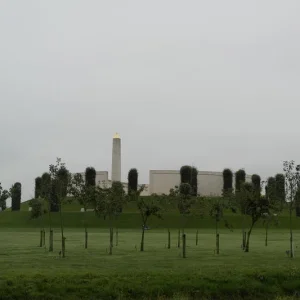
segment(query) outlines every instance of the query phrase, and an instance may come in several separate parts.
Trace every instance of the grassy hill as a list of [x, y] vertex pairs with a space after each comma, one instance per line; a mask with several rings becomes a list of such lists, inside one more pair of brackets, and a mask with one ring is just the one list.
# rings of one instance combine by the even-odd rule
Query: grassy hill
[[[207, 211], [205, 212], [203, 217], [194, 214], [186, 218], [182, 217], [174, 205], [169, 205], [164, 213], [162, 219], [152, 218], [149, 221], [150, 227], [154, 229], [173, 228], [179, 228], [183, 226], [187, 228], [195, 228], [204, 229], [215, 228], [215, 221], [209, 216]], [[47, 227], [49, 217], [47, 213], [41, 218], [33, 220], [30, 219], [29, 202], [22, 202], [21, 211], [17, 212], [12, 212], [9, 210], [0, 213], [0, 226], [3, 228], [39, 228], [44, 226]], [[135, 202], [129, 202], [125, 207], [122, 213], [115, 222], [115, 226], [122, 228], [141, 228], [142, 225], [140, 216]], [[79, 228], [83, 227], [83, 213], [80, 211], [82, 206], [74, 201], [63, 206], [63, 211], [64, 227]], [[105, 228], [108, 226], [107, 221], [100, 217], [97, 217], [94, 212], [87, 212], [87, 221], [88, 227], [95, 228]], [[239, 213], [235, 214], [230, 211], [224, 211], [224, 217], [233, 227], [233, 229], [238, 229], [242, 227], [242, 217]], [[278, 229], [289, 228], [289, 222], [288, 211], [285, 209], [279, 216], [279, 224]], [[60, 227], [60, 222], [59, 213], [51, 213], [52, 222], [54, 227]], [[296, 229], [300, 229], [300, 218], [297, 218], [294, 212], [293, 219], [293, 227]], [[264, 227], [262, 220], [256, 224], [256, 227], [260, 228]], [[225, 228], [222, 220], [220, 223], [220, 228]], [[249, 222], [249, 217], [246, 221]]]

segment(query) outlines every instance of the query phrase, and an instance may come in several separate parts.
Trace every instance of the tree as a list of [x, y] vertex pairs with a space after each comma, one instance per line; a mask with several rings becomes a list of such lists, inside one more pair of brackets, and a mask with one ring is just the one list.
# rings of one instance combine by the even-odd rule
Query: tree
[[223, 172], [223, 196], [225, 197], [231, 195], [233, 190], [233, 174], [231, 170], [229, 169], [224, 169]]
[[145, 231], [148, 227], [148, 221], [151, 216], [157, 217], [158, 218], [162, 218], [161, 213], [161, 208], [160, 203], [156, 200], [159, 198], [155, 197], [154, 197], [148, 200], [143, 197], [140, 196], [140, 195], [144, 188], [144, 186], [142, 186], [137, 192], [137, 198], [136, 196], [137, 202], [137, 207], [140, 213], [142, 221], [142, 236], [141, 240], [140, 251], [143, 252], [144, 250], [144, 243]]
[[51, 177], [49, 173], [46, 172], [42, 174], [41, 180], [41, 196], [47, 203], [48, 208], [49, 228], [49, 252], [53, 252], [53, 236], [52, 221], [51, 214], [53, 207], [52, 202], [53, 204], [53, 199], [55, 196], [51, 180]]
[[256, 223], [264, 216], [271, 213], [271, 211], [278, 211], [277, 208], [276, 203], [270, 199], [266, 199], [266, 197], [261, 196], [260, 192], [257, 191], [257, 187], [249, 183], [245, 183], [241, 185], [240, 195], [239, 195], [241, 204], [246, 215], [250, 216], [250, 225], [249, 229], [247, 233], [246, 241], [245, 252], [249, 252], [250, 241], [250, 237], [253, 229]]
[[295, 163], [292, 159], [291, 161], [284, 161], [283, 166], [284, 175], [285, 181], [285, 190], [286, 198], [288, 206], [289, 214], [290, 239], [290, 251], [289, 253], [291, 258], [294, 258], [293, 235], [292, 213], [295, 208], [296, 201], [296, 195], [300, 185], [300, 165], [295, 165]]
[[10, 197], [10, 193], [6, 190], [3, 190], [1, 183], [0, 184], [0, 207], [1, 211], [4, 211], [6, 208], [6, 200]]
[[186, 165], [181, 167], [180, 172], [181, 179], [181, 183], [186, 183], [190, 185], [191, 186], [190, 193], [193, 196], [197, 196], [198, 192], [198, 172], [197, 168]]
[[74, 198], [76, 200], [82, 205], [84, 209], [84, 212], [83, 217], [84, 215], [83, 221], [85, 232], [85, 249], [89, 248], [88, 247], [88, 235], [86, 213], [88, 206], [93, 200], [94, 193], [95, 191], [93, 186], [91, 186], [87, 185], [83, 178], [83, 177], [80, 173], [76, 173], [78, 174], [75, 174], [71, 181], [70, 189], [70, 193]]
[[10, 192], [12, 200], [12, 208], [11, 206], [12, 211], [19, 211], [20, 209], [21, 203], [21, 199], [22, 187], [21, 183], [17, 182], [12, 187]]
[[29, 201], [29, 204], [31, 208], [30, 215], [30, 219], [39, 219], [41, 222], [40, 241], [40, 247], [45, 246], [45, 230], [42, 216], [47, 212], [44, 208], [43, 205], [44, 203], [42, 199], [40, 198], [34, 198]]
[[122, 212], [122, 209], [126, 201], [125, 193], [121, 182], [113, 182], [111, 188], [103, 187], [105, 188], [97, 187], [96, 190], [96, 206], [95, 211], [98, 216], [102, 216], [109, 221], [110, 238], [109, 249], [109, 254], [112, 255], [113, 243], [113, 234], [114, 222], [119, 214]]
[[246, 174], [244, 170], [242, 169], [238, 170], [235, 174], [235, 188], [236, 192], [240, 191], [240, 188], [241, 184], [245, 182], [246, 180]]
[[191, 169], [191, 182], [190, 180], [191, 188], [191, 195], [193, 196], [197, 196], [198, 194], [198, 172], [197, 168], [193, 167]]
[[178, 248], [180, 248], [181, 234], [180, 234], [182, 229], [182, 234], [184, 234], [184, 231], [188, 216], [192, 215], [191, 214], [191, 210], [192, 206], [195, 202], [195, 199], [191, 197], [191, 189], [192, 189], [189, 183], [181, 183], [179, 187], [175, 185], [175, 188], [170, 190], [170, 194], [169, 196], [171, 200], [172, 203], [177, 205], [177, 207], [182, 218], [180, 219], [182, 220], [179, 228], [178, 235]]
[[285, 179], [283, 174], [276, 174], [275, 178], [276, 184], [276, 197], [280, 203], [281, 204], [281, 208], [282, 210], [285, 203]]
[[210, 206], [209, 213], [209, 215], [215, 220], [215, 224], [216, 244], [216, 254], [219, 254], [220, 247], [219, 244], [219, 236], [220, 238], [219, 229], [219, 224], [222, 219], [224, 222], [225, 227], [231, 230], [232, 232], [232, 227], [224, 217], [224, 209], [231, 209], [233, 213], [237, 211], [236, 210], [234, 206], [234, 204], [231, 200], [231, 196], [229, 199], [228, 197], [228, 202], [225, 202], [223, 198], [218, 198], [212, 199], [205, 201], [206, 205]]
[[95, 187], [96, 185], [96, 170], [92, 167], [87, 167], [85, 171], [85, 181], [87, 186], [91, 186]]
[[70, 176], [69, 172], [66, 168], [64, 163], [62, 163], [61, 159], [59, 158], [58, 157], [55, 165], [51, 165], [49, 166], [49, 170], [51, 181], [51, 192], [52, 202], [55, 198], [55, 203], [58, 207], [58, 208], [60, 215], [61, 238], [61, 244], [62, 248], [61, 250], [61, 254], [64, 259], [65, 255], [65, 241], [63, 221], [62, 206], [64, 201], [65, 201], [68, 191], [69, 184], [70, 180]]
[[35, 199], [39, 199], [37, 198], [41, 197], [42, 182], [42, 178], [41, 177], [37, 177], [35, 180]]
[[138, 189], [138, 173], [137, 169], [133, 168], [134, 169], [130, 169], [128, 173], [128, 194], [136, 193]]
[[269, 177], [267, 181], [267, 187], [268, 185], [267, 192], [267, 198], [269, 199], [276, 200], [276, 181], [274, 177]]
[[[275, 224], [273, 225], [278, 226], [279, 222], [278, 221], [277, 214], [272, 213], [268, 212], [262, 214], [263, 224], [265, 228], [265, 246], [268, 246], [268, 233], [270, 225]], [[266, 200], [266, 199], [263, 195], [262, 197], [265, 202]]]
[[185, 165], [181, 167], [180, 172], [181, 179], [181, 183], [186, 183], [191, 184], [191, 176], [192, 170], [191, 166]]
[[253, 174], [251, 180], [252, 180], [252, 184], [253, 188], [259, 192], [260, 194], [261, 190], [261, 179], [259, 175], [255, 174]]

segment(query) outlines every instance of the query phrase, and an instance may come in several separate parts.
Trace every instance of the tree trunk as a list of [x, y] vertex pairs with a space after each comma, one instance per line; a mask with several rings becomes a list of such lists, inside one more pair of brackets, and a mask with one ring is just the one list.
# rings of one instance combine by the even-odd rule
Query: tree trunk
[[43, 230], [41, 230], [40, 233], [40, 247], [44, 246], [43, 245]]
[[60, 198], [60, 208], [59, 206], [60, 217], [61, 233], [61, 238], [62, 248], [61, 252], [62, 250], [62, 258], [65, 258], [65, 243], [64, 230], [63, 223], [62, 212], [61, 201], [62, 201]]
[[196, 247], [198, 244], [198, 231], [197, 229], [196, 236]]
[[219, 254], [219, 233], [217, 233], [216, 236], [216, 254]]
[[116, 246], [118, 246], [118, 228], [116, 228]]
[[180, 248], [181, 239], [180, 230], [179, 228], [178, 235], [178, 248]]
[[266, 229], [265, 242], [265, 246], [268, 246], [268, 224], [267, 222]]
[[219, 239], [218, 226], [218, 222], [216, 219], [216, 254], [219, 254]]
[[294, 258], [293, 240], [292, 222], [292, 210], [290, 207], [290, 258]]
[[51, 214], [51, 210], [50, 201], [49, 203], [49, 252], [53, 252], [53, 236], [52, 223]]
[[43, 245], [45, 248], [45, 240], [46, 236], [45, 229], [43, 229]]
[[186, 234], [183, 234], [182, 236], [183, 244], [183, 248], [182, 246], [183, 250], [183, 258], [186, 258]]
[[53, 252], [53, 231], [51, 228], [49, 235], [49, 252]]
[[144, 250], [144, 238], [145, 230], [143, 225], [142, 234], [141, 244], [140, 251], [143, 252]]
[[89, 248], [88, 247], [88, 232], [86, 227], [85, 229], [85, 249]]
[[169, 228], [168, 230], [168, 249], [172, 248], [171, 247], [171, 234]]
[[112, 255], [113, 243], [113, 229], [114, 228], [110, 227], [110, 238], [109, 251], [109, 255]]
[[245, 252], [249, 252], [250, 237], [251, 233], [255, 223], [254, 222], [251, 226], [249, 231], [248, 231], [246, 244], [245, 251]]

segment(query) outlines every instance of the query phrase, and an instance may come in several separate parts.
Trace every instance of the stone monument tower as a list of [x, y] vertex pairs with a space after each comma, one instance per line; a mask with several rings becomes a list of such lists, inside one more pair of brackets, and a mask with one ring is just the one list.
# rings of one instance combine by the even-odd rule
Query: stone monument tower
[[112, 171], [111, 180], [114, 181], [121, 181], [121, 139], [119, 134], [117, 133], [116, 133], [113, 138], [112, 160]]

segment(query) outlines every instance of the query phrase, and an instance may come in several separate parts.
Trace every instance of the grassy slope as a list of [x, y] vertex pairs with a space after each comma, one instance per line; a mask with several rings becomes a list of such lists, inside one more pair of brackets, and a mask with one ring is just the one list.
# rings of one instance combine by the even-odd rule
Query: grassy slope
[[[177, 228], [182, 226], [184, 221], [186, 228], [215, 228], [214, 220], [209, 217], [207, 211], [204, 217], [193, 215], [185, 219], [180, 216], [176, 207], [169, 206], [166, 213], [163, 213], [163, 219], [161, 220], [154, 218], [150, 219], [149, 224], [152, 228]], [[20, 212], [12, 212], [8, 210], [4, 212], [0, 213], [0, 228], [33, 228], [42, 226], [48, 224], [48, 215], [44, 215], [43, 218], [35, 220], [30, 220], [30, 215], [28, 202], [22, 203]], [[134, 202], [131, 202], [126, 205], [123, 212], [116, 222], [116, 226], [120, 228], [141, 228], [141, 219]], [[83, 215], [80, 211], [81, 206], [76, 203], [70, 203], [63, 206], [64, 224], [65, 226], [71, 228], [81, 228], [83, 225]], [[88, 212], [88, 226], [94, 228], [106, 228], [108, 223], [101, 218], [95, 216], [94, 212]], [[242, 218], [240, 214], [235, 214], [230, 211], [224, 211], [225, 219], [236, 229], [241, 228]], [[283, 229], [289, 227], [289, 219], [287, 210], [284, 210], [279, 217], [279, 228]], [[54, 227], [60, 227], [59, 213], [52, 213], [52, 218]], [[293, 225], [295, 229], [300, 229], [300, 219], [295, 217], [295, 212], [293, 215]], [[263, 228], [262, 222], [258, 222], [255, 227]], [[224, 229], [224, 222], [220, 222], [220, 227]]]

